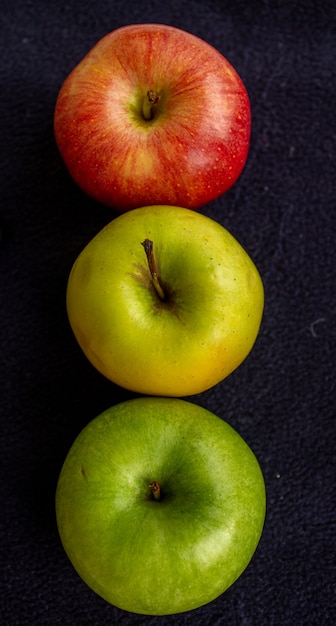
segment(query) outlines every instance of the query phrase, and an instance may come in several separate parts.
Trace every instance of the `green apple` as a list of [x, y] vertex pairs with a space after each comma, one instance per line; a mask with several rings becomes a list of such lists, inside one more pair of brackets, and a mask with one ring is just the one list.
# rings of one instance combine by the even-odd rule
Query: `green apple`
[[261, 278], [253, 262], [241, 245], [221, 224], [198, 212], [180, 207], [151, 206], [136, 209], [120, 215], [95, 236], [79, 255], [70, 273], [67, 290], [67, 309], [70, 323], [79, 344], [91, 363], [104, 375], [118, 385], [141, 394], [182, 397], [199, 393], [215, 385], [237, 368], [249, 353], [256, 339], [262, 318], [264, 295]]
[[142, 397], [124, 402], [109, 409], [88, 424], [76, 439], [67, 456], [60, 474], [56, 494], [57, 525], [64, 548], [75, 569], [89, 587], [111, 604], [134, 613], [160, 615], [188, 611], [212, 601], [234, 583], [250, 562], [260, 539], [264, 523], [266, 500], [263, 476], [256, 458], [249, 446], [232, 427], [206, 409], [185, 400], [173, 398]]

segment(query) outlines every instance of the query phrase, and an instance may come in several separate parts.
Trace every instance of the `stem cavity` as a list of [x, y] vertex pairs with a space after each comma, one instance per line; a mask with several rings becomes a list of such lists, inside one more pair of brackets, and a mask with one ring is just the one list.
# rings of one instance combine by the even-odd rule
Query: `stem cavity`
[[157, 92], [153, 90], [149, 90], [146, 95], [143, 101], [142, 109], [142, 113], [143, 117], [146, 121], [150, 121], [153, 117], [155, 107], [157, 106], [160, 100], [160, 96]]
[[146, 254], [149, 268], [153, 284], [157, 294], [160, 300], [164, 301], [166, 298], [165, 292], [164, 292], [160, 283], [157, 275], [155, 261], [153, 251], [153, 241], [149, 240], [150, 239], [145, 239], [142, 243]]

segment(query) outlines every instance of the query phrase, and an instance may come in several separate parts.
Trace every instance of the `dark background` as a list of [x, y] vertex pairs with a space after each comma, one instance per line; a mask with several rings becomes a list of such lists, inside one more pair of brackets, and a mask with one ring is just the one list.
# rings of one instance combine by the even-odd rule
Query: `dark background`
[[[273, 626], [330, 625], [336, 623], [335, 576], [335, 333], [336, 140], [336, 3], [324, 1], [172, 0], [109, 1], [99, 0], [2, 0], [0, 11], [1, 237], [0, 255], [1, 305], [0, 343], [1, 479], [0, 613], [2, 624], [25, 626], [190, 625]], [[83, 357], [69, 329], [64, 302], [68, 273], [78, 252], [116, 213], [87, 198], [69, 178], [53, 139], [53, 110], [58, 91], [65, 77], [100, 37], [123, 24], [155, 21], [175, 25], [206, 39], [229, 59], [245, 82], [252, 103], [253, 125], [249, 158], [241, 178], [227, 194], [201, 210], [227, 227], [248, 250], [263, 277], [266, 300], [263, 324], [256, 345], [243, 365], [218, 386], [192, 399], [233, 424], [256, 453], [264, 473], [268, 496], [268, 512], [263, 536], [250, 566], [229, 591], [212, 603], [193, 612], [169, 617], [147, 617], [128, 614], [109, 605], [83, 584], [64, 554], [55, 525], [54, 494], [58, 474], [69, 447], [83, 426], [104, 409], [130, 396], [101, 377]]]

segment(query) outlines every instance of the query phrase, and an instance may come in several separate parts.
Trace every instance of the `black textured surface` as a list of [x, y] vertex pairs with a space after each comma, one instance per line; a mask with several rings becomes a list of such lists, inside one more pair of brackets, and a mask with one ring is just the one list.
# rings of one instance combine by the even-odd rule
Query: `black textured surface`
[[[1, 238], [0, 251], [1, 309], [0, 342], [1, 350], [1, 488], [0, 611], [2, 623], [9, 626], [77, 626], [190, 624], [243, 626], [327, 626], [336, 623], [335, 578], [335, 330], [336, 140], [336, 4], [322, 0], [270, 1], [189, 0], [126, 2], [95, 0], [45, 2], [41, 0], [3, 0], [0, 8]], [[234, 65], [245, 82], [251, 98], [253, 121], [250, 155], [242, 177], [226, 195], [202, 210], [231, 230], [255, 260], [264, 280], [266, 300], [264, 321], [255, 347], [245, 363], [224, 382], [194, 399], [234, 425], [257, 454], [265, 476], [268, 495], [268, 511], [263, 537], [250, 567], [227, 593], [200, 610], [176, 616], [159, 618], [131, 615], [109, 606], [85, 586], [67, 561], [56, 531], [53, 500], [57, 477], [66, 453], [80, 429], [101, 410], [130, 396], [101, 377], [85, 360], [69, 329], [64, 306], [65, 285], [72, 262], [88, 240], [116, 214], [85, 197], [69, 178], [53, 141], [52, 114], [59, 87], [67, 74], [100, 37], [120, 25], [146, 21], [168, 23], [190, 31], [217, 47]]]

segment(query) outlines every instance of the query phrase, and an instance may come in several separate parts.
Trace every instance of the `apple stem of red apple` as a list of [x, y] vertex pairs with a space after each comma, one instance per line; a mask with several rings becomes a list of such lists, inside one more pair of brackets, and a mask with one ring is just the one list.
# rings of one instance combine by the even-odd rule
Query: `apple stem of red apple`
[[142, 112], [143, 117], [146, 121], [150, 121], [153, 117], [153, 110], [158, 104], [160, 99], [160, 95], [155, 91], [153, 90], [149, 90], [146, 95], [146, 96], [143, 101]]
[[158, 296], [162, 301], [166, 299], [165, 293], [162, 288], [157, 275], [156, 270], [155, 261], [153, 251], [153, 241], [146, 238], [142, 244], [145, 250], [148, 262], [149, 269], [151, 274], [152, 281], [155, 289]]
[[153, 497], [156, 501], [160, 500], [161, 497], [161, 493], [160, 484], [158, 481], [153, 481], [149, 486], [151, 490]]

